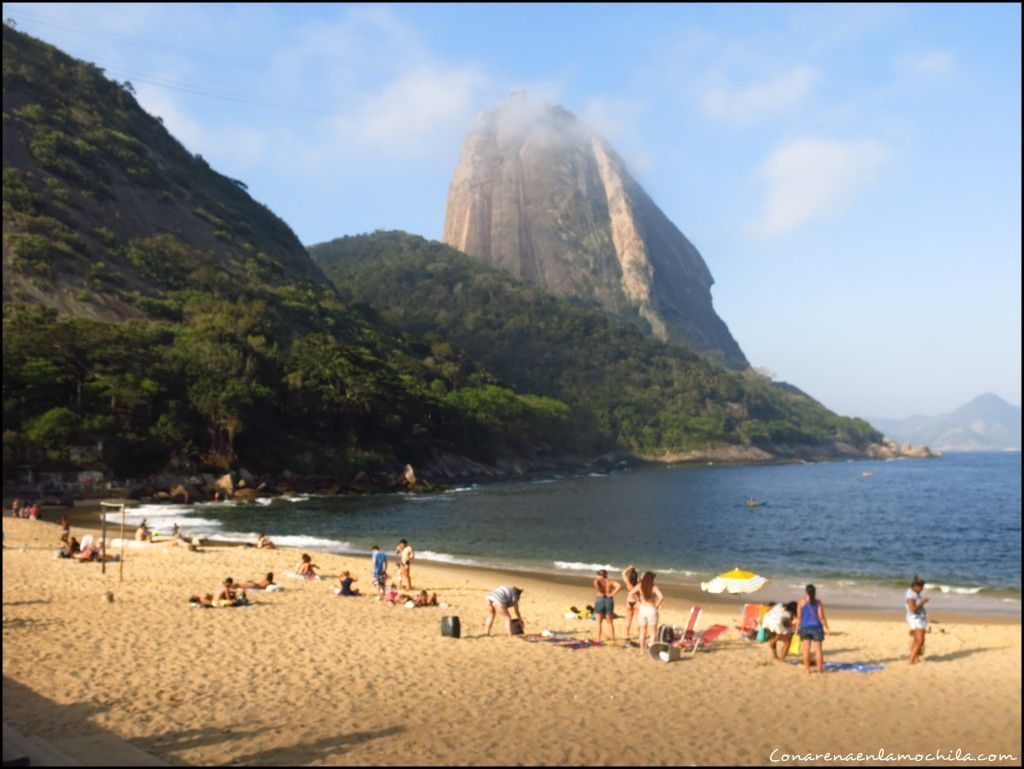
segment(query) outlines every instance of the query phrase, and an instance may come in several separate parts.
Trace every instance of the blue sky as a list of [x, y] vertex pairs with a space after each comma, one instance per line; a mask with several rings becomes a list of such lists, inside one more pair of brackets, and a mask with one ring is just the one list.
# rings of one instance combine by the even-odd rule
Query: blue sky
[[715, 277], [714, 303], [751, 362], [798, 386], [842, 414], [887, 417], [947, 412], [985, 391], [1021, 403], [1021, 11], [1019, 5], [736, 6], [732, 5], [347, 6], [343, 5], [78, 5], [6, 3], [3, 12], [22, 29], [135, 84], [140, 103], [220, 172], [243, 180], [309, 244], [384, 227], [440, 238], [447, 188], [462, 139], [477, 112], [522, 87], [531, 97], [560, 103], [606, 136], [661, 208], [697, 246]]

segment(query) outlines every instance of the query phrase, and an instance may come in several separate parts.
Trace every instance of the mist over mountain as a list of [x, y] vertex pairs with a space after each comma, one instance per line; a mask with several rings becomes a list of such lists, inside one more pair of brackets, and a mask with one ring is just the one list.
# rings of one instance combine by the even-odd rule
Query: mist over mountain
[[658, 339], [682, 343], [735, 368], [747, 368], [747, 360], [726, 326], [713, 309], [710, 289], [714, 279], [698, 251], [648, 196], [607, 142], [561, 107], [536, 102], [514, 91], [508, 100], [481, 113], [465, 140], [449, 189], [443, 242], [554, 293], [586, 300], [622, 316], [637, 319]]
[[949, 414], [934, 416], [915, 415], [901, 419], [873, 418], [869, 421], [888, 436], [902, 443], [925, 444], [941, 452], [1021, 450], [1021, 407], [1012, 405], [996, 395], [989, 393], [979, 396]]

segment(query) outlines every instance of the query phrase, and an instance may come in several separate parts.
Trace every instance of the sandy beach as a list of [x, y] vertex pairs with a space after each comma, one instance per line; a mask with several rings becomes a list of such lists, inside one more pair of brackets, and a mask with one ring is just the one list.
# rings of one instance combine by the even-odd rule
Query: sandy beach
[[[719, 621], [730, 628], [710, 649], [664, 665], [623, 647], [569, 649], [507, 637], [496, 623], [493, 637], [483, 637], [485, 593], [503, 582], [526, 588], [521, 604], [528, 634], [548, 630], [585, 636], [595, 623], [564, 618], [566, 606], [593, 603], [588, 585], [415, 562], [413, 586], [435, 591], [451, 608], [404, 609], [367, 598], [337, 598], [330, 593], [337, 580], [306, 582], [283, 577], [299, 560], [299, 551], [210, 546], [198, 554], [165, 543], [131, 547], [120, 583], [118, 566], [55, 559], [59, 530], [53, 523], [6, 519], [3, 564], [3, 720], [25, 734], [53, 741], [111, 733], [172, 764], [764, 764], [798, 755], [788, 763], [832, 763], [820, 754], [1010, 754], [992, 763], [1019, 764], [1021, 741], [1021, 633], [1019, 617], [985, 617], [943, 612], [941, 595], [932, 600], [924, 664], [907, 666], [908, 633], [901, 612], [829, 612], [833, 633], [825, 642], [826, 660], [883, 664], [885, 669], [870, 674], [848, 671], [808, 675], [794, 665], [773, 664], [766, 646], [741, 640], [734, 629], [742, 599], [703, 603], [702, 628]], [[224, 609], [190, 609], [187, 597], [212, 591], [222, 578], [257, 579], [272, 570], [286, 590], [274, 593], [251, 592], [252, 607]], [[324, 575], [351, 570], [369, 590], [369, 559], [314, 553]], [[670, 594], [661, 621], [684, 625], [692, 601]], [[439, 625], [445, 613], [462, 617], [463, 639], [442, 638]]]

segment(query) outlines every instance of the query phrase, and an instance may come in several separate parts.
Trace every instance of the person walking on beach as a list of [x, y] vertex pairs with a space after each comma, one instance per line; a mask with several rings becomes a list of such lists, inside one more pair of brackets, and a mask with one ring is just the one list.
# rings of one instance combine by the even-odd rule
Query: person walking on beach
[[607, 620], [611, 634], [611, 639], [615, 641], [614, 618], [614, 596], [622, 587], [617, 581], [609, 579], [607, 570], [602, 569], [597, 572], [597, 576], [593, 583], [597, 596], [594, 607], [594, 614], [597, 619], [598, 626], [597, 633], [597, 640], [601, 641], [602, 636], [603, 621]]
[[626, 618], [626, 623], [625, 638], [628, 646], [630, 642], [630, 634], [632, 626], [637, 610], [637, 601], [631, 594], [632, 590], [639, 584], [639, 575], [634, 565], [630, 565], [622, 571], [623, 582], [627, 591]]
[[810, 674], [810, 659], [811, 643], [813, 643], [816, 656], [816, 665], [819, 673], [824, 673], [824, 664], [822, 646], [824, 635], [830, 633], [822, 602], [816, 599], [816, 587], [812, 584], [807, 584], [805, 596], [798, 602], [796, 615], [799, 619], [799, 635], [801, 639], [801, 652], [803, 665], [806, 671]]
[[636, 599], [638, 618], [639, 645], [642, 653], [646, 654], [647, 646], [655, 642], [659, 616], [659, 608], [663, 601], [663, 596], [659, 588], [654, 585], [655, 575], [652, 571], [646, 571], [638, 583], [630, 592], [630, 597]]
[[525, 625], [519, 609], [519, 600], [523, 590], [513, 586], [500, 586], [487, 594], [487, 605], [488, 615], [485, 627], [486, 633], [489, 637], [496, 614], [500, 613], [505, 619], [508, 635], [512, 637], [512, 619], [508, 609], [513, 609], [521, 625]]
[[404, 589], [413, 590], [412, 586], [410, 572], [411, 562], [414, 558], [414, 552], [407, 540], [402, 538], [397, 546], [395, 551], [399, 558], [399, 567], [400, 571], [399, 580], [399, 587]]
[[910, 587], [905, 594], [906, 614], [906, 620], [910, 628], [910, 653], [909, 664], [916, 664], [924, 653], [925, 635], [928, 625], [924, 606], [930, 599], [921, 597], [921, 592], [924, 588], [924, 580], [915, 574]]
[[379, 546], [373, 545], [371, 553], [371, 565], [372, 583], [376, 589], [380, 598], [384, 597], [387, 575], [387, 558], [385, 554], [381, 552]]

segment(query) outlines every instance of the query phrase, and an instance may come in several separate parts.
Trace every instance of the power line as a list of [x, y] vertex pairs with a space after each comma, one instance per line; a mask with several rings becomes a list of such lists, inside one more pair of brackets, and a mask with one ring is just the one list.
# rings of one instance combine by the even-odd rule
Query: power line
[[141, 46], [150, 49], [156, 49], [202, 59], [242, 65], [261, 71], [265, 70], [265, 65], [252, 61], [222, 56], [184, 47], [169, 45], [163, 42], [112, 31], [101, 28], [87, 26], [17, 10], [12, 18], [20, 22], [22, 17], [32, 22], [69, 31], [101, 37], [131, 45]]

